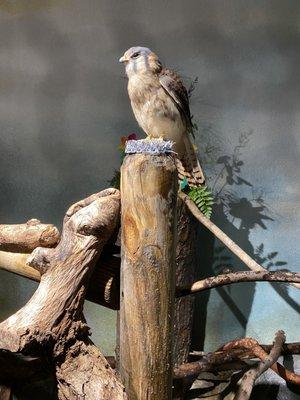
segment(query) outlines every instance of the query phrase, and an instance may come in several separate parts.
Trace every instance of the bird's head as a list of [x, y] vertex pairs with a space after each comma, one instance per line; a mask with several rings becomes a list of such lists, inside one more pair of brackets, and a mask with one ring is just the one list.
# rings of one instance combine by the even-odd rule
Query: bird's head
[[148, 48], [144, 47], [136, 46], [138, 47], [132, 47], [125, 52], [123, 56], [118, 61], [125, 64], [126, 73], [128, 77], [129, 77], [135, 74], [156, 73], [160, 71], [162, 67], [160, 62], [158, 56]]

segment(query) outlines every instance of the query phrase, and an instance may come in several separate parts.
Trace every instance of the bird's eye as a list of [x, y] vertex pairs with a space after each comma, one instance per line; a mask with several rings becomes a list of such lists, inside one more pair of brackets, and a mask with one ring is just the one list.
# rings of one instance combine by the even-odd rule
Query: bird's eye
[[137, 52], [133, 53], [134, 54], [130, 57], [133, 58], [137, 58], [140, 54], [140, 52]]

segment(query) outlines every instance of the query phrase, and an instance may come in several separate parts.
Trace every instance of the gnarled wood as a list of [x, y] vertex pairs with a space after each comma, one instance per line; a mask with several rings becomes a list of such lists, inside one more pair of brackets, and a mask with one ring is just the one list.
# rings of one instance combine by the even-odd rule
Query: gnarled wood
[[29, 253], [37, 247], [54, 247], [58, 242], [60, 237], [58, 229], [53, 224], [44, 224], [36, 219], [31, 219], [24, 224], [6, 225], [0, 225], [0, 251], [16, 252], [23, 253]]
[[90, 400], [107, 399], [126, 399], [123, 387], [101, 353], [88, 338], [89, 330], [82, 313], [84, 299], [90, 276], [104, 245], [113, 234], [118, 225], [119, 220], [120, 202], [119, 192], [114, 189], [108, 189], [92, 196], [70, 207], [65, 217], [61, 240], [57, 247], [52, 249], [40, 248], [35, 249], [29, 258], [29, 265], [39, 271], [42, 275], [39, 287], [26, 305], [16, 313], [0, 324], [0, 349], [6, 350], [8, 355], [18, 353], [35, 358], [51, 360], [56, 375], [58, 386], [58, 398], [71, 400], [80, 399]]

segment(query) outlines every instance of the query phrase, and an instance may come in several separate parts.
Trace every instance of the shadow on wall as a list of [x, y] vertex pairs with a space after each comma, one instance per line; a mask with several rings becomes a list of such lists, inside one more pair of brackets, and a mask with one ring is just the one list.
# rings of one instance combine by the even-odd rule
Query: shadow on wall
[[[213, 221], [234, 241], [262, 266], [269, 270], [280, 270], [288, 271], [286, 262], [280, 259], [277, 251], [266, 253], [263, 242], [255, 249], [250, 240], [250, 234], [253, 229], [257, 228], [268, 230], [265, 221], [274, 221], [274, 217], [266, 202], [263, 190], [255, 188], [252, 183], [245, 179], [243, 173], [244, 163], [242, 159], [243, 154], [249, 142], [252, 132], [241, 133], [238, 140], [231, 153], [220, 155], [220, 149], [225, 146], [217, 147], [215, 143], [221, 140], [210, 125], [201, 129], [205, 143], [203, 148], [204, 156], [203, 162], [210, 177], [208, 184], [213, 190], [215, 201], [212, 217]], [[244, 264], [206, 230], [200, 227], [198, 241], [205, 250], [205, 254], [199, 254], [199, 275], [197, 279], [222, 273], [247, 269]], [[215, 289], [235, 317], [237, 325], [234, 333], [238, 332], [238, 337], [244, 337], [254, 298], [256, 282], [239, 285], [234, 285]], [[196, 297], [196, 306], [192, 350], [202, 350], [204, 346], [208, 303], [210, 296], [210, 290]], [[289, 295], [288, 285], [284, 284], [273, 283], [272, 286], [281, 297], [285, 301], [296, 311], [300, 313], [300, 305]]]

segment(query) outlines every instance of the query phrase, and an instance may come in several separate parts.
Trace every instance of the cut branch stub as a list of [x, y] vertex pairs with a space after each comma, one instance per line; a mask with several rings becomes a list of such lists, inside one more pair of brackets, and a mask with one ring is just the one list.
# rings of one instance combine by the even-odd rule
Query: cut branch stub
[[54, 247], [58, 242], [60, 237], [58, 229], [53, 224], [44, 224], [36, 219], [31, 219], [24, 224], [6, 225], [0, 225], [0, 250], [11, 252], [29, 253], [37, 247]]
[[52, 360], [55, 368], [58, 385], [58, 398], [71, 400], [85, 398], [90, 400], [103, 399], [126, 399], [123, 387], [109, 366], [106, 360], [88, 338], [89, 331], [82, 313], [84, 298], [90, 276], [104, 245], [113, 234], [119, 222], [120, 202], [119, 192], [114, 189], [108, 189], [77, 203], [68, 210], [64, 222], [61, 240], [57, 247], [53, 249], [38, 248], [34, 250], [29, 259], [29, 264], [42, 273], [41, 281], [37, 290], [27, 304], [15, 314], [0, 324], [0, 348], [10, 351], [38, 357], [45, 355]]

